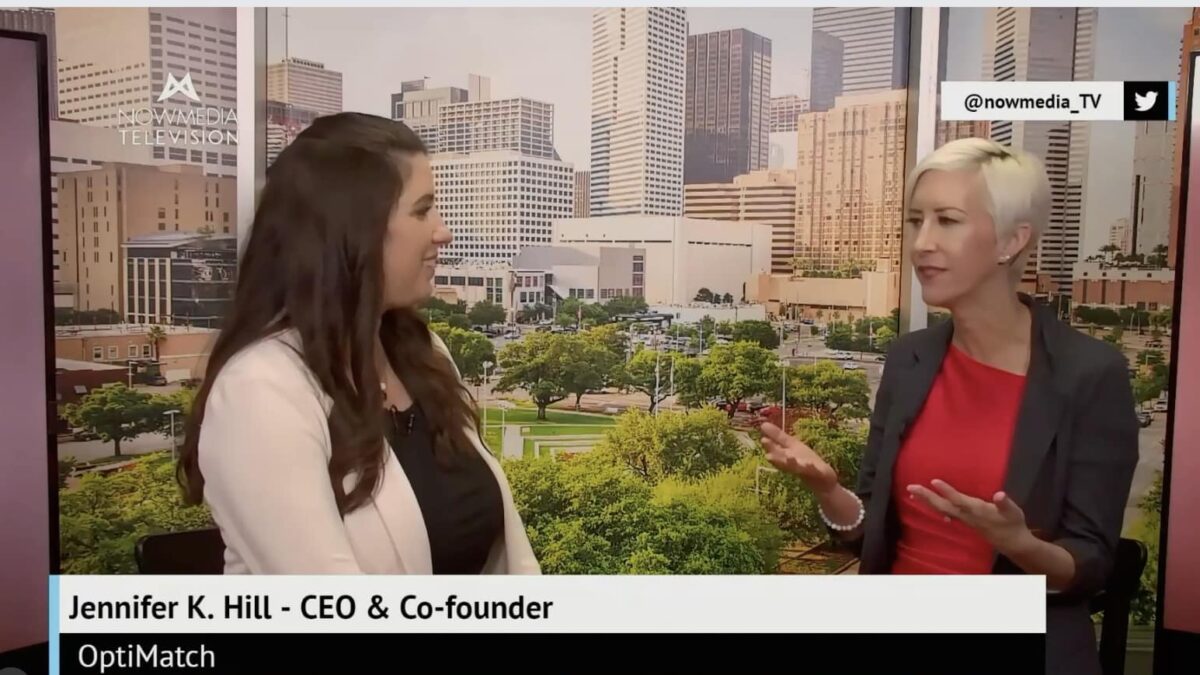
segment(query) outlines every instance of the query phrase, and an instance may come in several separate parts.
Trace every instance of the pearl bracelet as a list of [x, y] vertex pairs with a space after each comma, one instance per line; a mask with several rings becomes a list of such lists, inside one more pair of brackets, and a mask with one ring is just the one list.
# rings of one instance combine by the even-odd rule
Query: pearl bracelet
[[836, 531], [845, 532], [851, 531], [859, 527], [862, 523], [865, 517], [865, 507], [860, 497], [852, 491], [846, 490], [857, 501], [859, 508], [857, 517], [854, 523], [850, 525], [839, 525], [832, 522], [821, 507], [818, 508], [821, 518], [828, 527]]

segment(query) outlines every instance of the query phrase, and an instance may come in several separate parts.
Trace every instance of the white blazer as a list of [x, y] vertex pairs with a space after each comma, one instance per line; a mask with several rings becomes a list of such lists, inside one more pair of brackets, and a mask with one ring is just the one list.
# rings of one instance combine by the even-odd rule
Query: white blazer
[[[420, 508], [407, 476], [385, 440], [385, 468], [372, 500], [343, 518], [338, 512], [328, 473], [331, 443], [327, 420], [332, 403], [293, 346], [299, 347], [299, 334], [288, 330], [255, 343], [230, 359], [213, 382], [200, 432], [198, 462], [205, 479], [204, 497], [226, 545], [225, 574], [432, 574], [430, 545]], [[486, 563], [484, 574], [541, 574], [499, 461], [483, 446], [474, 432], [468, 434], [500, 483], [505, 525]], [[357, 482], [353, 473], [343, 483], [348, 493]], [[445, 344], [434, 334], [435, 345], [448, 355]]]

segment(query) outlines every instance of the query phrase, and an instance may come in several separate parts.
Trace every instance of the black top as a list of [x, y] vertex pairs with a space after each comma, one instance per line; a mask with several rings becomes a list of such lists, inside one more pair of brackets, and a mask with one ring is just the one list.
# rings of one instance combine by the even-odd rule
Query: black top
[[411, 484], [421, 508], [430, 543], [433, 574], [477, 574], [481, 572], [491, 550], [503, 527], [503, 515], [500, 489], [490, 468], [475, 450], [457, 455], [452, 465], [445, 466], [435, 458], [430, 427], [418, 404], [414, 404], [405, 411], [392, 410], [385, 418], [385, 434]]

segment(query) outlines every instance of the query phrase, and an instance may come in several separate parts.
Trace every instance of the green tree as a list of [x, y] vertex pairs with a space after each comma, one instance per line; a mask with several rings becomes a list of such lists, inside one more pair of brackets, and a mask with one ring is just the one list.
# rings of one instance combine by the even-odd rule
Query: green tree
[[154, 430], [166, 435], [170, 435], [172, 426], [171, 419], [166, 413], [172, 410], [180, 411], [174, 418], [174, 427], [176, 435], [183, 434], [187, 418], [191, 411], [196, 392], [194, 388], [182, 388], [174, 393], [151, 396], [151, 413], [157, 412], [158, 427]]
[[733, 516], [715, 507], [697, 508], [683, 503], [655, 504], [650, 485], [607, 457], [591, 453], [562, 459], [506, 461], [505, 468], [518, 510], [527, 528], [532, 546], [546, 574], [760, 574], [766, 570], [754, 537], [739, 528]]
[[644, 348], [636, 351], [625, 365], [623, 384], [649, 397], [650, 401], [649, 409], [652, 414], [660, 402], [670, 395], [670, 375], [673, 362], [677, 364], [687, 359], [672, 352], [663, 352]]
[[503, 307], [491, 301], [484, 300], [475, 303], [467, 314], [468, 319], [472, 325], [481, 326], [487, 326], [504, 323], [506, 318], [506, 313]]
[[620, 416], [616, 426], [607, 431], [604, 438], [594, 451], [602, 456], [606, 454], [638, 476], [652, 483], [657, 483], [670, 475], [690, 479], [703, 478], [731, 465], [743, 456], [744, 452], [725, 415], [712, 408], [687, 413], [660, 411], [656, 416], [632, 407]]
[[1123, 342], [1124, 326], [1117, 324], [1104, 336], [1103, 340], [1115, 346], [1119, 349], [1123, 348]]
[[[790, 475], [772, 471], [764, 477], [760, 488], [763, 505], [776, 517], [780, 527], [802, 542], [815, 543], [827, 538], [826, 530], [818, 514], [816, 501], [811, 491]], [[863, 426], [851, 427], [835, 425], [825, 420], [802, 418], [793, 425], [792, 433], [812, 448], [835, 468], [843, 485], [852, 489], [866, 445], [866, 430]]]
[[431, 297], [424, 304], [421, 310], [427, 321], [431, 323], [436, 322], [450, 323], [459, 327], [469, 327], [469, 322], [465, 322], [465, 326], [451, 321], [451, 317], [455, 315], [466, 315], [466, 306], [465, 301], [460, 301], [454, 304], [451, 304], [439, 298]]
[[753, 342], [767, 349], [776, 349], [780, 343], [778, 331], [766, 321], [752, 320], [736, 322], [733, 327], [732, 340], [737, 341], [746, 341]]
[[881, 353], [886, 353], [893, 340], [897, 337], [896, 331], [890, 326], [885, 325], [876, 330], [874, 336], [874, 351]]
[[1138, 365], [1143, 365], [1152, 366], [1164, 363], [1165, 359], [1163, 352], [1160, 350], [1146, 350], [1138, 352], [1137, 361]]
[[517, 323], [532, 323], [543, 319], [552, 317], [554, 313], [550, 306], [543, 303], [539, 303], [522, 308], [517, 313]]
[[499, 362], [504, 372], [495, 387], [496, 391], [511, 391], [518, 388], [525, 389], [538, 408], [538, 420], [546, 420], [546, 407], [566, 398], [569, 394], [568, 387], [569, 373], [574, 364], [574, 358], [571, 352], [572, 344], [567, 335], [533, 332], [520, 341], [507, 344], [499, 354]]
[[555, 320], [557, 324], [566, 327], [577, 327], [581, 328], [603, 324], [609, 322], [609, 315], [602, 305], [585, 302], [576, 298], [567, 298], [558, 304], [558, 313]]
[[622, 363], [621, 357], [615, 354], [607, 347], [603, 338], [588, 334], [593, 331], [567, 336], [567, 347], [570, 358], [570, 364], [565, 373], [564, 388], [567, 393], [575, 395], [575, 410], [579, 410], [582, 395], [599, 392], [610, 383], [615, 374], [619, 373], [618, 365]]
[[1152, 255], [1146, 257], [1146, 263], [1148, 267], [1157, 268], [1162, 268], [1168, 266], [1168, 261], [1167, 257], [1168, 249], [1167, 245], [1159, 244], [1154, 247]]
[[701, 287], [694, 298], [694, 302], [703, 302], [710, 303], [715, 302], [715, 297], [713, 292], [706, 287]]
[[609, 300], [602, 305], [603, 309], [607, 312], [610, 320], [615, 320], [618, 315], [624, 315], [641, 313], [647, 310], [648, 306], [644, 298], [633, 296], [620, 296]]
[[493, 343], [484, 335], [476, 331], [453, 327], [445, 323], [434, 323], [429, 326], [445, 343], [455, 364], [463, 378], [476, 385], [481, 384], [484, 376], [484, 363], [496, 364], [497, 358]]
[[660, 504], [679, 503], [698, 509], [707, 507], [729, 514], [740, 530], [749, 534], [761, 556], [766, 570], [774, 570], [778, 564], [779, 552], [788, 537], [780, 526], [776, 517], [761, 504], [755, 489], [757, 475], [764, 464], [761, 458], [747, 455], [731, 466], [702, 479], [688, 479], [670, 475], [654, 487], [654, 501]]
[[162, 408], [157, 405], [151, 395], [130, 388], [123, 383], [111, 383], [91, 391], [77, 403], [65, 406], [65, 417], [72, 426], [86, 429], [98, 435], [102, 440], [114, 443], [114, 455], [121, 455], [121, 441], [146, 433], [159, 431], [162, 425], [161, 416]]
[[732, 337], [735, 333], [733, 321], [726, 320], [717, 323], [715, 326], [715, 334], [722, 336]]
[[691, 358], [679, 357], [673, 359], [675, 389], [677, 401], [686, 407], [691, 408], [699, 407], [705, 404], [707, 400], [702, 395], [699, 381], [703, 360], [698, 358]]
[[826, 333], [825, 344], [827, 348], [835, 350], [851, 350], [855, 349], [855, 334], [851, 325], [841, 323], [830, 325]]
[[[822, 360], [812, 364], [804, 364], [787, 367], [787, 407], [799, 407], [802, 415], [819, 419], [836, 426], [840, 421], [863, 419], [870, 415], [870, 389], [864, 371], [846, 371], [830, 360]], [[778, 400], [779, 391], [771, 391], [772, 400]]]
[[446, 322], [451, 327], [463, 330], [471, 330], [471, 325], [470, 321], [465, 314], [457, 314], [451, 314], [446, 317]]
[[147, 332], [147, 338], [151, 343], [153, 347], [153, 355], [156, 360], [160, 360], [161, 356], [160, 349], [162, 342], [166, 339], [167, 335], [166, 329], [160, 325], [152, 325]]
[[138, 538], [151, 533], [187, 530], [211, 526], [211, 518], [205, 506], [186, 506], [182, 502], [175, 476], [175, 465], [169, 453], [157, 452], [137, 457], [130, 466], [108, 475], [93, 473], [83, 476], [77, 488], [60, 492], [60, 539], [62, 572], [69, 574], [135, 574], [134, 546]]
[[70, 475], [76, 468], [78, 461], [73, 457], [66, 457], [57, 459], [57, 465], [58, 485], [59, 489], [65, 488]]
[[702, 360], [699, 371], [694, 378], [685, 374], [682, 382], [677, 368], [676, 377], [676, 391], [686, 405], [696, 406], [714, 398], [722, 398], [730, 404], [728, 415], [732, 417], [738, 405], [745, 399], [771, 392], [779, 381], [777, 357], [774, 352], [751, 342], [736, 342], [729, 344], [719, 344], [713, 347], [707, 357]]
[[[609, 323], [589, 329], [584, 334], [586, 338], [602, 346], [621, 362], [625, 360], [628, 347], [629, 339], [622, 329], [621, 325], [616, 323]], [[618, 376], [621, 373], [613, 373]]]
[[726, 292], [722, 298], [723, 304], [733, 304], [735, 299], [731, 293]]
[[1159, 550], [1161, 527], [1162, 486], [1163, 475], [1160, 469], [1156, 474], [1151, 488], [1139, 502], [1139, 509], [1142, 519], [1138, 536], [1148, 549], [1147, 563], [1143, 570], [1138, 588], [1135, 592], [1131, 608], [1132, 624], [1151, 627], [1155, 624], [1156, 616]]

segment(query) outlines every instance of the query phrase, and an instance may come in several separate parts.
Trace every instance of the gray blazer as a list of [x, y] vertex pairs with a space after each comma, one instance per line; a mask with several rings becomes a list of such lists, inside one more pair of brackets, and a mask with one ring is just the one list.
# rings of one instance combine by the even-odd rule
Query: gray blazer
[[[1088, 598], [1103, 587], [1112, 566], [1138, 456], [1138, 425], [1126, 358], [1111, 346], [1073, 329], [1022, 294], [1033, 315], [1031, 359], [1004, 489], [1025, 513], [1028, 526], [1042, 538], [1068, 549], [1077, 563], [1074, 587], [1048, 597], [1046, 658], [1047, 672], [1059, 675], [1100, 675], [1097, 648], [1088, 610]], [[949, 321], [899, 337], [890, 348], [870, 423], [870, 430], [856, 490], [866, 506], [863, 536], [851, 545], [861, 557], [860, 574], [888, 574], [899, 534], [891, 487], [894, 463], [906, 433], [921, 410], [947, 351], [954, 325]], [[996, 555], [993, 574], [1025, 573], [1005, 557]]]

